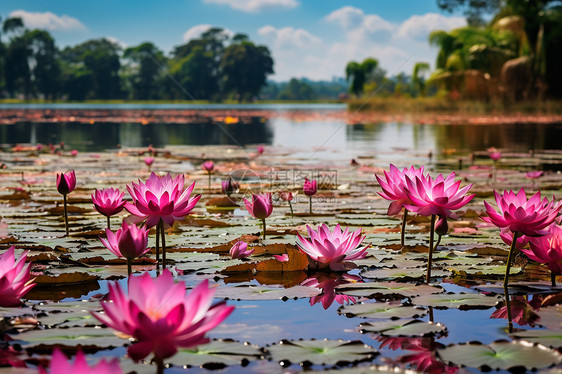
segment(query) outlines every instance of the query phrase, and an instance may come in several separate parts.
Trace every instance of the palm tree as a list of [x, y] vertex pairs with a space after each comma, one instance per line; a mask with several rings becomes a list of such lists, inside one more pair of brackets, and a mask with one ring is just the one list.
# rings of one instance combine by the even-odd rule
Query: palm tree
[[364, 87], [369, 75], [374, 72], [378, 65], [378, 60], [371, 58], [366, 58], [362, 63], [358, 63], [354, 61], [349, 62], [346, 67], [346, 79], [349, 80], [351, 79], [350, 92], [358, 96], [363, 93]]

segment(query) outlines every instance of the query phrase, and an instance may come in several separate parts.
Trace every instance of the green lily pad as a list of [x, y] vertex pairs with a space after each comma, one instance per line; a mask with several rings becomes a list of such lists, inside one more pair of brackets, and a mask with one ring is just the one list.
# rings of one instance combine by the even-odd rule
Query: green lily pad
[[41, 346], [49, 346], [58, 345], [72, 347], [79, 345], [83, 347], [105, 347], [103, 348], [123, 346], [129, 341], [116, 336], [112, 329], [108, 328], [86, 327], [74, 327], [72, 328], [57, 328], [38, 330], [32, 330], [10, 336], [15, 340], [22, 340], [21, 345], [27, 348]]
[[342, 293], [351, 296], [368, 297], [372, 297], [378, 294], [386, 295], [393, 294], [397, 294], [406, 297], [410, 297], [420, 295], [424, 295], [435, 294], [443, 292], [443, 288], [439, 286], [432, 286], [425, 284], [416, 285], [407, 283], [389, 282], [369, 282], [367, 283], [351, 283], [338, 286], [337, 290]]
[[507, 370], [517, 367], [523, 367], [529, 370], [545, 368], [562, 362], [562, 355], [555, 351], [542, 345], [534, 344], [522, 341], [514, 341], [510, 342], [502, 341], [498, 341], [487, 345], [477, 343], [459, 344], [437, 350], [437, 355], [445, 361], [464, 366], [484, 369], [488, 368], [492, 370]]
[[457, 308], [462, 310], [473, 309], [487, 309], [496, 305], [500, 300], [500, 296], [488, 296], [480, 294], [461, 294], [446, 293], [448, 294], [428, 295], [423, 295], [418, 297], [412, 298], [412, 303], [416, 305], [427, 306], [432, 306], [438, 308]]
[[384, 336], [397, 337], [426, 337], [445, 334], [447, 330], [445, 326], [439, 323], [425, 322], [415, 319], [406, 321], [402, 320], [374, 322], [368, 322], [360, 324], [360, 329], [362, 333], [376, 333]]
[[334, 365], [341, 363], [355, 362], [372, 359], [378, 353], [375, 349], [359, 341], [326, 340], [307, 340], [291, 341], [283, 340], [278, 344], [266, 347], [274, 361], [288, 361], [292, 363], [305, 363], [317, 365]]
[[315, 296], [321, 293], [321, 290], [316, 288], [301, 286], [294, 286], [290, 288], [278, 288], [259, 286], [238, 286], [234, 287], [218, 287], [214, 297], [220, 298], [238, 300], [267, 300], [301, 298], [307, 298]]
[[166, 360], [167, 363], [179, 366], [190, 366], [195, 367], [207, 364], [236, 365], [257, 359], [263, 354], [258, 347], [250, 344], [227, 340], [215, 340], [210, 343], [198, 346], [191, 349], [181, 347], [175, 355]]
[[394, 304], [378, 302], [373, 303], [361, 303], [342, 306], [338, 309], [338, 313], [350, 317], [375, 318], [412, 318], [416, 317], [418, 318], [424, 316], [426, 313], [425, 309], [417, 307], [407, 306], [403, 306], [400, 304]]
[[528, 330], [526, 331], [521, 331], [513, 333], [512, 336], [527, 341], [534, 343], [538, 343], [549, 347], [558, 349], [562, 347], [562, 330]]

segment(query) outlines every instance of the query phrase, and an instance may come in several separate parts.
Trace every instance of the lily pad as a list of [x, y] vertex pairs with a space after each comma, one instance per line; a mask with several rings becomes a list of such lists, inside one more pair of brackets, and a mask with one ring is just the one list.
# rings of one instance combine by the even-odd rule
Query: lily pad
[[368, 297], [372, 297], [378, 294], [386, 295], [395, 294], [405, 297], [410, 297], [420, 295], [424, 295], [435, 294], [443, 292], [443, 288], [436, 286], [432, 286], [425, 284], [416, 285], [407, 283], [389, 282], [369, 282], [367, 283], [353, 283], [341, 285], [337, 287], [338, 291], [347, 295], [351, 296]]
[[562, 347], [562, 330], [535, 330], [520, 331], [513, 333], [512, 336], [529, 342], [538, 343], [549, 347], [558, 349]]
[[411, 318], [424, 316], [426, 313], [425, 309], [417, 307], [407, 306], [403, 306], [400, 304], [394, 304], [378, 302], [374, 303], [361, 303], [342, 306], [338, 309], [338, 313], [350, 317], [375, 318]]
[[284, 361], [288, 361], [292, 363], [300, 363], [305, 366], [307, 365], [336, 365], [339, 363], [350, 363], [373, 359], [378, 352], [373, 348], [359, 341], [326, 340], [307, 340], [291, 341], [283, 340], [278, 344], [266, 348], [274, 360], [279, 362]]
[[179, 366], [191, 366], [195, 367], [207, 364], [236, 365], [257, 359], [263, 354], [258, 347], [250, 344], [227, 340], [215, 340], [210, 343], [198, 346], [191, 349], [179, 349], [177, 353], [165, 362]]
[[562, 362], [562, 356], [557, 352], [544, 346], [523, 341], [514, 341], [510, 342], [502, 341], [498, 341], [487, 345], [477, 343], [459, 344], [446, 347], [447, 348], [437, 350], [437, 355], [444, 360], [459, 365], [483, 369], [500, 370], [507, 370], [518, 367], [522, 367], [529, 370], [545, 368]]
[[397, 337], [426, 337], [445, 334], [447, 330], [445, 326], [439, 323], [425, 322], [415, 319], [406, 321], [402, 320], [374, 322], [368, 322], [360, 324], [360, 329], [362, 333], [376, 333], [384, 336]]
[[295, 286], [287, 289], [283, 288], [278, 288], [258, 286], [238, 286], [234, 287], [218, 287], [214, 297], [237, 300], [269, 300], [282, 299], [287, 300], [293, 298], [306, 298], [315, 296], [321, 293], [321, 290], [316, 288], [301, 286]]
[[22, 340], [21, 345], [27, 348], [42, 346], [52, 346], [56, 345], [68, 347], [73, 347], [80, 345], [83, 347], [93, 347], [97, 348], [104, 347], [115, 347], [122, 346], [129, 341], [116, 336], [111, 328], [97, 328], [75, 327], [64, 329], [58, 328], [27, 331], [10, 337], [15, 340]]
[[447, 294], [429, 295], [423, 295], [418, 297], [412, 298], [412, 303], [416, 305], [427, 306], [432, 306], [436, 308], [457, 308], [462, 310], [473, 309], [487, 309], [496, 305], [500, 301], [500, 297], [489, 296], [478, 294], [448, 293]]

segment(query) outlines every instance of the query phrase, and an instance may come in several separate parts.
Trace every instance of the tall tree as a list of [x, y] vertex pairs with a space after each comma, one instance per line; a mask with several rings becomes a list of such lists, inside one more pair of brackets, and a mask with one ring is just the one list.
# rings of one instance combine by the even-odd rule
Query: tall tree
[[424, 62], [419, 62], [414, 65], [412, 76], [412, 82], [414, 85], [418, 94], [425, 97], [425, 80], [423, 76], [420, 76], [429, 71], [430, 67], [428, 63]]
[[349, 62], [346, 67], [346, 79], [349, 81], [351, 78], [350, 92], [351, 92], [358, 96], [362, 94], [364, 90], [364, 86], [368, 79], [369, 75], [375, 71], [378, 66], [378, 60], [371, 58], [366, 58], [363, 62], [359, 63], [354, 61]]
[[173, 76], [180, 85], [182, 89], [177, 92], [179, 98], [187, 99], [206, 100], [210, 100], [214, 98], [218, 95], [219, 88], [218, 83], [218, 77], [213, 73], [215, 64], [215, 56], [209, 51], [205, 51], [201, 45], [193, 48], [187, 56], [177, 61], [173, 61], [171, 67], [170, 71]]
[[27, 41], [30, 52], [28, 61], [33, 78], [34, 88], [46, 98], [53, 100], [60, 92], [61, 69], [58, 58], [58, 52], [52, 37], [46, 30], [33, 30], [25, 32], [24, 36]]
[[143, 100], [157, 99], [161, 97], [162, 77], [162, 70], [166, 60], [162, 51], [157, 48], [152, 42], [146, 42], [137, 46], [128, 48], [124, 52], [124, 58], [129, 61], [129, 71], [132, 93], [132, 98]]

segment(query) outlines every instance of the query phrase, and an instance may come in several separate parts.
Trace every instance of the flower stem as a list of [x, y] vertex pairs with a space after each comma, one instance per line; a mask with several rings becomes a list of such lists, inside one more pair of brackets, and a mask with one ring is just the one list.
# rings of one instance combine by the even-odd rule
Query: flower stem
[[162, 220], [160, 220], [159, 224], [162, 237], [162, 259], [163, 269], [166, 269], [166, 252], [165, 237], [165, 233], [164, 224]]
[[262, 219], [263, 229], [263, 240], [267, 239], [266, 238], [266, 220], [264, 219]]
[[159, 223], [156, 227], [156, 263], [157, 275], [159, 272], [160, 267], [159, 258], [160, 258], [159, 253], [159, 244], [160, 238]]
[[408, 211], [405, 207], [404, 212], [404, 213], [402, 221], [401, 240], [401, 248], [404, 248], [405, 244], [405, 231], [407, 222], [408, 212]]
[[163, 374], [164, 372], [165, 366], [163, 360], [164, 359], [158, 358], [154, 358], [154, 362], [156, 363], [157, 369], [157, 374]]
[[208, 172], [208, 189], [211, 190], [211, 174], [212, 173]]
[[510, 271], [511, 264], [513, 256], [514, 248], [515, 250], [517, 240], [520, 236], [521, 234], [517, 231], [513, 233], [513, 237], [512, 244], [511, 244], [508, 256], [506, 267], [506, 271], [504, 279], [504, 288], [507, 288], [508, 284], [508, 279]]
[[70, 235], [69, 234], [68, 215], [67, 205], [67, 201], [66, 194], [63, 194], [64, 208], [64, 215], [66, 236]]
[[437, 241], [435, 245], [435, 248], [437, 248], [440, 244], [442, 236], [443, 235], [438, 235], [438, 237]]
[[435, 227], [436, 215], [432, 215], [431, 218], [430, 234], [429, 243], [429, 247], [428, 264], [426, 278], [426, 283], [430, 284], [431, 276], [432, 258], [434, 247], [434, 237]]
[[129, 259], [127, 259], [127, 264], [128, 276], [131, 276], [132, 272], [132, 259], [127, 258]]
[[513, 331], [512, 313], [509, 295], [508, 288], [507, 284], [504, 284], [504, 289], [506, 304], [507, 315], [508, 323], [508, 333], [512, 333]]
[[294, 215], [292, 206], [291, 201], [288, 201], [290, 208], [291, 214], [291, 218], [294, 218]]
[[309, 213], [312, 214], [312, 196], [310, 196], [309, 199]]
[[107, 216], [107, 227], [110, 231], [110, 216]]
[[552, 287], [556, 287], [556, 275], [551, 269], [551, 283]]

